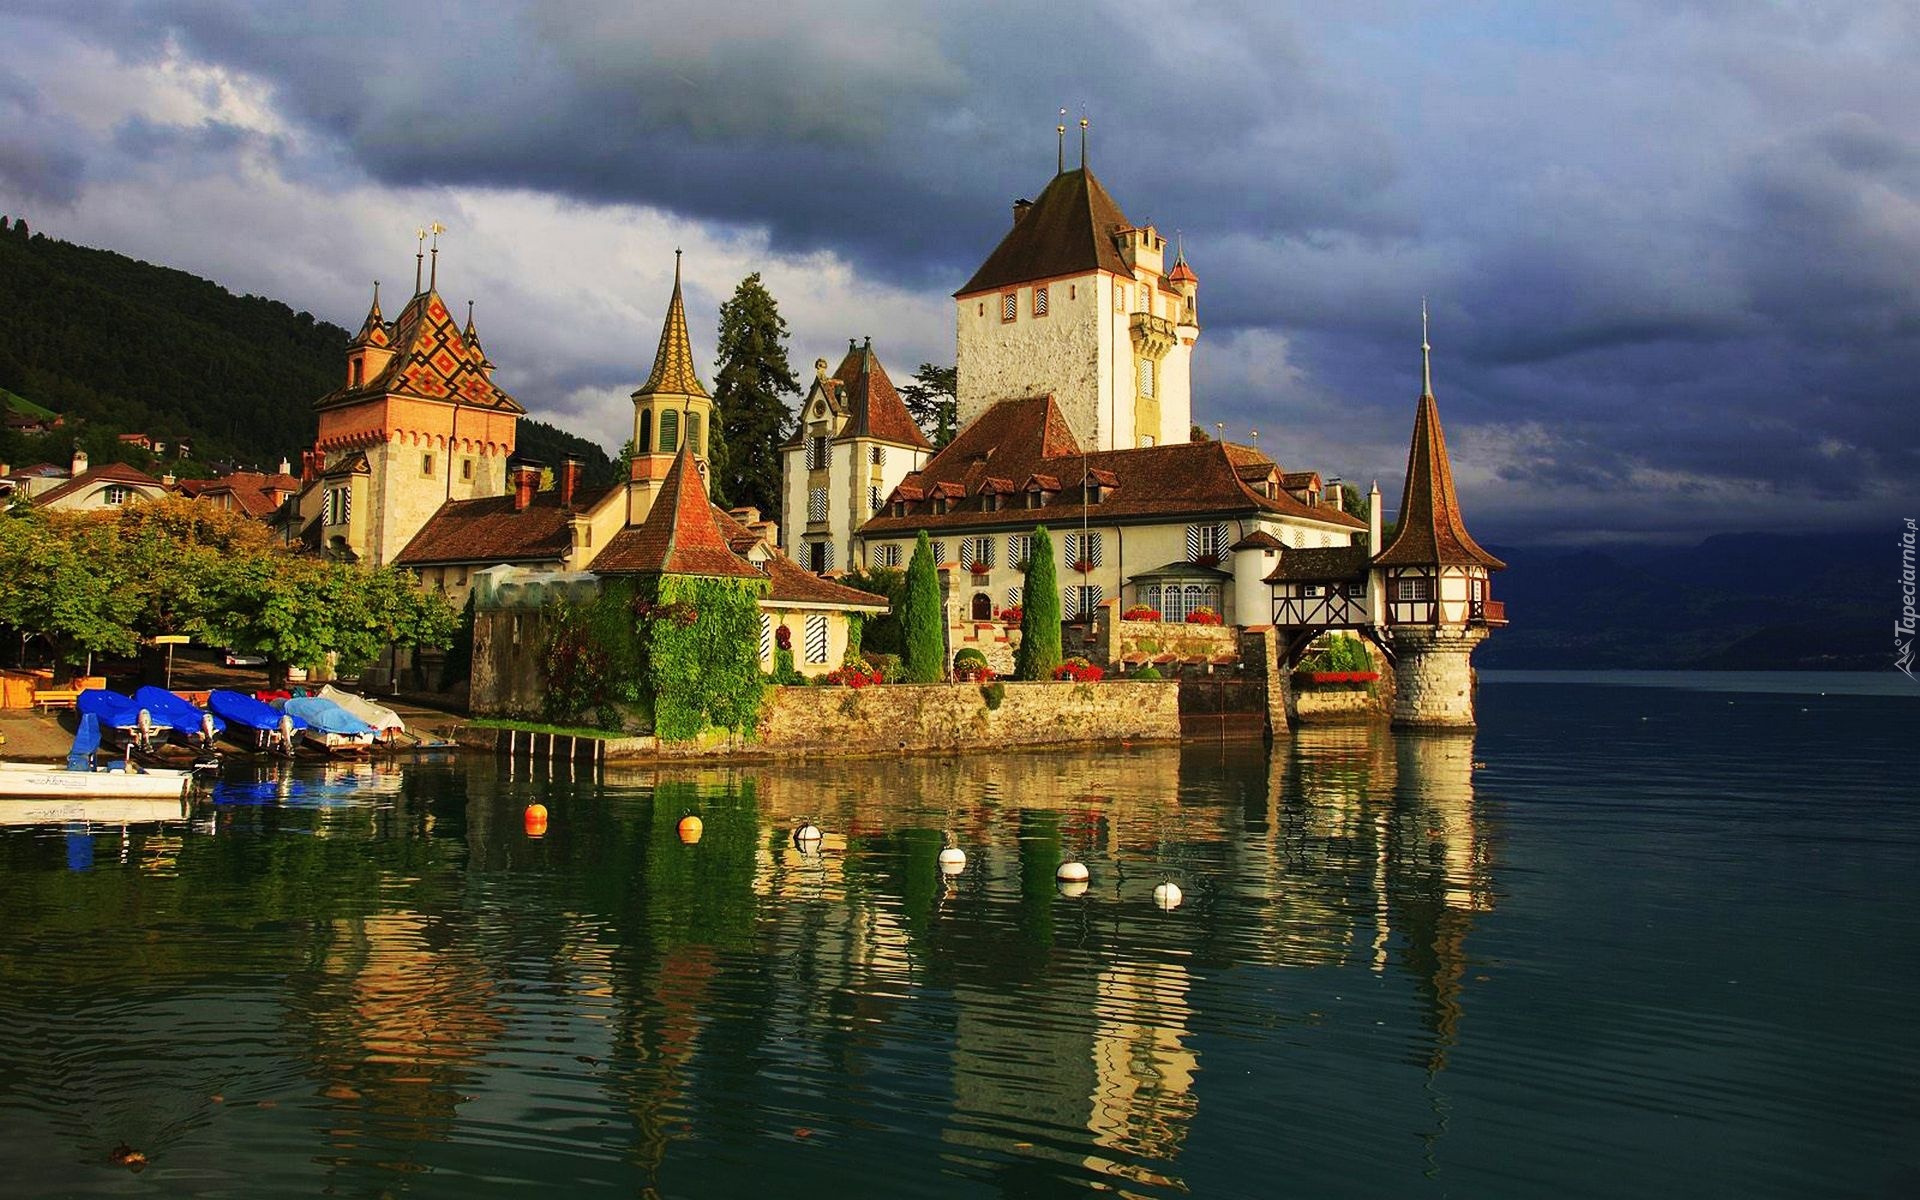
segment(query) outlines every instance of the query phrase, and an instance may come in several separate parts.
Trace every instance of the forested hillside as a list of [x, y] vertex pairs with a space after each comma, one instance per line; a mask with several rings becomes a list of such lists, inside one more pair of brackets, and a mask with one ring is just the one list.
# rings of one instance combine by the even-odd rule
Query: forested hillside
[[[0, 224], [0, 387], [66, 417], [67, 427], [39, 437], [0, 433], [0, 461], [64, 461], [78, 438], [96, 458], [141, 461], [141, 452], [116, 446], [118, 432], [141, 432], [173, 442], [190, 437], [197, 462], [218, 459], [269, 467], [311, 445], [316, 424], [311, 402], [340, 383], [348, 331], [271, 298], [237, 295], [192, 274], [29, 232], [24, 222]], [[527, 454], [555, 462], [568, 451], [587, 459], [589, 479], [611, 479], [612, 463], [603, 448], [542, 423], [522, 420], [519, 441]]]

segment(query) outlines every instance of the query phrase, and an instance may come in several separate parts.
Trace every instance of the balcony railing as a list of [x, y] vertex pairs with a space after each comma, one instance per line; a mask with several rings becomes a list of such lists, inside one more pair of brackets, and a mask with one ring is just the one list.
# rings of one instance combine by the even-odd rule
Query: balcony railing
[[1471, 623], [1493, 626], [1503, 626], [1507, 624], [1504, 602], [1490, 599], [1470, 601], [1469, 618]]

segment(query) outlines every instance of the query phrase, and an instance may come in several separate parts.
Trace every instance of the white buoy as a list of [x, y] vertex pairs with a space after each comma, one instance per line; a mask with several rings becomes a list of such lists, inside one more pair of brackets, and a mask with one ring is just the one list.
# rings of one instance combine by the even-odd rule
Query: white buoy
[[1063, 897], [1070, 898], [1075, 898], [1085, 895], [1089, 889], [1088, 881], [1082, 880], [1071, 881], [1062, 879], [1058, 883], [1058, 890]]
[[966, 866], [966, 853], [958, 847], [949, 846], [941, 850], [938, 857], [939, 869], [943, 875], [956, 875], [962, 873]]
[[823, 838], [823, 834], [820, 829], [809, 821], [804, 822], [794, 830], [792, 836], [794, 844], [802, 850], [808, 852], [818, 849]]
[[1076, 882], [1085, 883], [1089, 878], [1089, 870], [1084, 863], [1076, 861], [1070, 861], [1061, 864], [1056, 873], [1056, 879], [1063, 883]]
[[1179, 906], [1183, 900], [1183, 894], [1181, 888], [1173, 882], [1165, 882], [1155, 887], [1153, 894], [1154, 904], [1163, 910], [1171, 911]]

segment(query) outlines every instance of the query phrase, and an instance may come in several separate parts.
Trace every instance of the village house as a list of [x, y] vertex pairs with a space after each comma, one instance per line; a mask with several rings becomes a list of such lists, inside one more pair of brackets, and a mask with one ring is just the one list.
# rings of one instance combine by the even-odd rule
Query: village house
[[157, 479], [127, 464], [113, 463], [91, 466], [84, 451], [75, 449], [69, 471], [53, 476], [36, 467], [8, 476], [36, 508], [52, 511], [101, 511], [115, 509], [137, 501], [157, 499], [167, 494], [173, 480]]
[[841, 364], [829, 375], [825, 358], [815, 361], [815, 378], [801, 406], [794, 434], [782, 448], [781, 528], [790, 536], [782, 545], [811, 572], [822, 573], [857, 565], [852, 541], [857, 530], [881, 510], [884, 500], [904, 478], [923, 467], [934, 451], [911, 416], [868, 340], [863, 346], [851, 344]]

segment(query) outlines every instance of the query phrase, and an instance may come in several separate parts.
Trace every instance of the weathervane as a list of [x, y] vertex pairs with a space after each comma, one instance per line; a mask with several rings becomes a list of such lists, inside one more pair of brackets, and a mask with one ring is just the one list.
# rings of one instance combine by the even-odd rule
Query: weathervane
[[421, 290], [425, 243], [427, 236], [427, 231], [423, 228], [417, 228], [416, 233], [417, 241], [415, 295], [420, 294]]
[[1432, 395], [1430, 360], [1430, 347], [1428, 335], [1428, 314], [1426, 298], [1423, 294], [1421, 311], [1422, 317], [1422, 375], [1423, 395]]
[[1059, 111], [1060, 123], [1056, 125], [1057, 141], [1057, 174], [1064, 173], [1064, 137], [1067, 127], [1065, 120], [1068, 110], [1063, 106]]
[[432, 244], [431, 249], [432, 263], [429, 276], [429, 289], [437, 287], [437, 239], [440, 234], [446, 232], [446, 227], [436, 221], [430, 224], [430, 232], [432, 236]]

